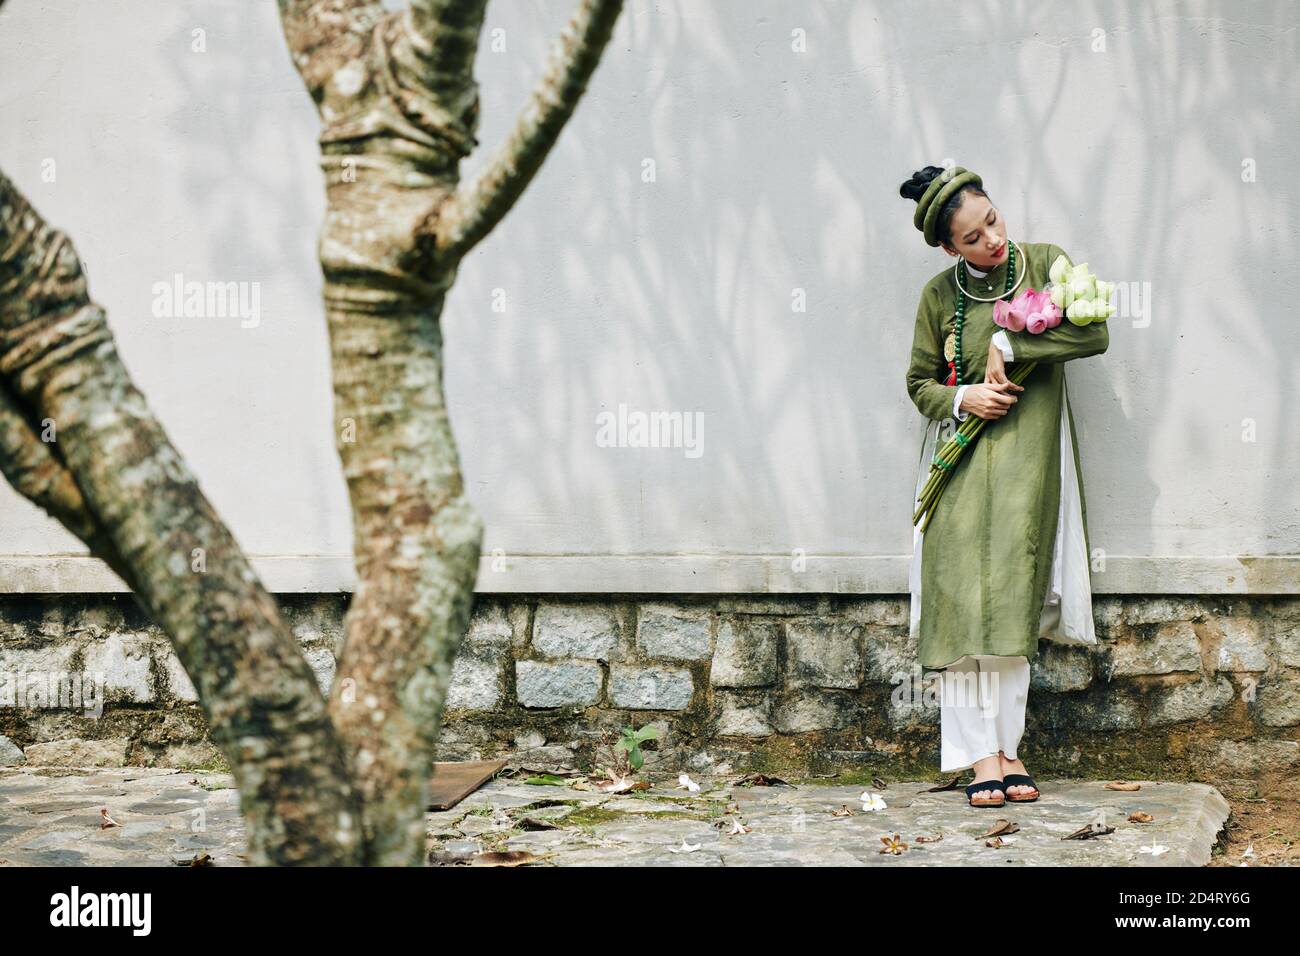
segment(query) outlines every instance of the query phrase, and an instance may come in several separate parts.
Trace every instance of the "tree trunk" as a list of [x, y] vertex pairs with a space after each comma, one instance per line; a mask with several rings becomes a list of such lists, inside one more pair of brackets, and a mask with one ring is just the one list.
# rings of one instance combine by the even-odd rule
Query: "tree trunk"
[[423, 818], [431, 767], [455, 654], [469, 622], [482, 538], [481, 522], [464, 494], [459, 459], [443, 395], [441, 310], [462, 256], [505, 214], [538, 167], [571, 113], [612, 30], [621, 2], [582, 3], [543, 81], [512, 135], [473, 191], [458, 195], [459, 163], [477, 144], [478, 88], [472, 72], [487, 0], [415, 0], [409, 10], [386, 13], [370, 2], [351, 5], [352, 28], [340, 32], [330, 15], [339, 5], [327, 1], [283, 5], [286, 35], [322, 117], [321, 162], [326, 181], [327, 211], [320, 246], [333, 364], [337, 441], [352, 502], [358, 584], [345, 621], [345, 639], [329, 710], [347, 745], [362, 798], [368, 863], [403, 864], [417, 861], [424, 851]]

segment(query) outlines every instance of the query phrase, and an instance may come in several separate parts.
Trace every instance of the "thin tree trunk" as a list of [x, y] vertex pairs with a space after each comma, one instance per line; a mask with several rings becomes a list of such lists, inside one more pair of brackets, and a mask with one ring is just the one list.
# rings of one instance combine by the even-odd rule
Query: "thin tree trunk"
[[[513, 133], [473, 189], [458, 195], [459, 163], [477, 145], [478, 88], [472, 72], [487, 0], [414, 0], [409, 9], [385, 14], [373, 3], [282, 2], [287, 40], [322, 116], [321, 149], [328, 201], [320, 248], [332, 352], [338, 446], [352, 502], [358, 584], [345, 621], [345, 643], [328, 706], [348, 746], [363, 799], [368, 862], [400, 865], [418, 860], [424, 849], [423, 818], [431, 767], [455, 654], [468, 624], [481, 549], [482, 525], [466, 496], [443, 390], [440, 312], [462, 256], [503, 217], [539, 167], [579, 99], [613, 29], [622, 2], [583, 2], [565, 32], [557, 52]], [[338, 19], [347, 5], [352, 25], [341, 29]]]

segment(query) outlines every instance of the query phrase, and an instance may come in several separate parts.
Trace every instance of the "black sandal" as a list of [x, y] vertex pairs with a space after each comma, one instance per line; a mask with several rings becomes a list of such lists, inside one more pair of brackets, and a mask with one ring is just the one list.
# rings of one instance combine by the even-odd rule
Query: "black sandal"
[[[973, 783], [967, 786], [965, 790], [969, 806], [988, 807], [1000, 807], [1004, 805], [1006, 799], [1004, 783], [1001, 779], [994, 778]], [[973, 794], [982, 790], [1000, 791], [1001, 797], [984, 798], [984, 802], [974, 803]]]
[[[1006, 774], [1003, 781], [1007, 789], [1004, 791], [1005, 799], [1012, 802], [1035, 802], [1039, 797], [1039, 793], [1035, 783], [1031, 776], [1022, 774]], [[1034, 788], [1032, 796], [1011, 794], [1008, 789], [1013, 786], [1026, 786]]]

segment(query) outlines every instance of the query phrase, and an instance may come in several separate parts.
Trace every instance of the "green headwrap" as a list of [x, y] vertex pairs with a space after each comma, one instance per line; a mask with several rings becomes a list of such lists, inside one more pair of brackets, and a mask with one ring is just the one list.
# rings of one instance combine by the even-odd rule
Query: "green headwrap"
[[923, 232], [925, 240], [929, 246], [938, 246], [940, 242], [936, 235], [936, 229], [939, 212], [947, 201], [959, 190], [967, 184], [982, 185], [982, 178], [977, 174], [955, 165], [951, 170], [947, 170], [935, 176], [918, 202], [914, 217], [914, 225]]

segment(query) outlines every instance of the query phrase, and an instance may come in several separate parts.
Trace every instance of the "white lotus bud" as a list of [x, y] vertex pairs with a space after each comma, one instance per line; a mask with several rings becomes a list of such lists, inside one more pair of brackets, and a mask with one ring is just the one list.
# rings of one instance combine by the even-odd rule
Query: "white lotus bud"
[[1087, 299], [1077, 299], [1066, 309], [1066, 316], [1074, 325], [1084, 326], [1090, 323], [1095, 314], [1093, 303]]
[[1095, 281], [1094, 277], [1087, 275], [1080, 276], [1076, 275], [1071, 278], [1069, 286], [1076, 300], [1081, 299], [1090, 300], [1094, 297], [1095, 289]]

